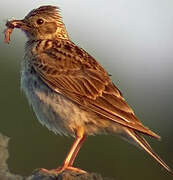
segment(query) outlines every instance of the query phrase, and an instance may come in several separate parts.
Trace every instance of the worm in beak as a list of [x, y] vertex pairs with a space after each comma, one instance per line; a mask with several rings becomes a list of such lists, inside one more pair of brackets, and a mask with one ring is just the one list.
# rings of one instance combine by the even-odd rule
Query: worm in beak
[[10, 41], [10, 36], [13, 31], [14, 28], [18, 28], [23, 29], [25, 28], [25, 24], [23, 20], [10, 20], [12, 21], [7, 21], [6, 25], [7, 27], [7, 28], [4, 32], [5, 36], [4, 41], [5, 43], [9, 43]]

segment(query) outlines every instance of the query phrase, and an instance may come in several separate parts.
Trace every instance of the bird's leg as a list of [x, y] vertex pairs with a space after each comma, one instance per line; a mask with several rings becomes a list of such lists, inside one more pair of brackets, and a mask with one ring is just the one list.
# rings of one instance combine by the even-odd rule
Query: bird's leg
[[67, 159], [65, 159], [63, 164], [69, 166], [67, 167], [71, 167], [72, 166], [75, 159], [84, 141], [86, 137], [86, 134], [85, 136], [83, 128], [80, 128], [76, 133], [76, 138], [66, 158]]
[[69, 166], [73, 166], [74, 161], [80, 149], [86, 138], [85, 134], [82, 138], [81, 140], [80, 138], [80, 141], [73, 154], [69, 162]]
[[84, 141], [86, 137], [85, 133], [84, 135], [84, 130], [83, 128], [79, 128], [76, 133], [76, 138], [68, 154], [67, 155], [67, 156], [64, 161], [62, 166], [52, 170], [41, 169], [41, 171], [48, 173], [51, 173], [56, 174], [60, 173], [65, 170], [69, 170], [76, 171], [82, 173], [86, 173], [85, 171], [78, 168], [76, 168], [72, 166], [75, 159]]

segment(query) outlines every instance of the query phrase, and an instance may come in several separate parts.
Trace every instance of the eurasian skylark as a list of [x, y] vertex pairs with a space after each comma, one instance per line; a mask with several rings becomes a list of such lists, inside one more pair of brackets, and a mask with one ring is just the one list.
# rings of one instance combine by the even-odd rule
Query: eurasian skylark
[[21, 69], [21, 86], [34, 110], [39, 121], [49, 129], [57, 134], [61, 134], [70, 135], [76, 138], [74, 143], [62, 166], [56, 169], [50, 171], [42, 169], [47, 172], [58, 173], [68, 169], [85, 172], [81, 170], [73, 167], [73, 163], [83, 142], [88, 135], [104, 133], [105, 134], [118, 134], [122, 137], [134, 143], [143, 149], [148, 153], [162, 166], [168, 171], [172, 173], [171, 169], [165, 163], [152, 149], [143, 137], [144, 134], [160, 140], [159, 136], [141, 124], [130, 107], [129, 107], [118, 88], [111, 81], [108, 74], [100, 64], [91, 56], [85, 51], [74, 44], [70, 39], [68, 35], [64, 24], [60, 16], [58, 7], [52, 6], [42, 6], [37, 9], [32, 10], [23, 20], [12, 20], [7, 22], [6, 26], [8, 27], [5, 33], [5, 41], [9, 42], [11, 34], [14, 28], [18, 28], [24, 31], [28, 38], [25, 49], [25, 54]]

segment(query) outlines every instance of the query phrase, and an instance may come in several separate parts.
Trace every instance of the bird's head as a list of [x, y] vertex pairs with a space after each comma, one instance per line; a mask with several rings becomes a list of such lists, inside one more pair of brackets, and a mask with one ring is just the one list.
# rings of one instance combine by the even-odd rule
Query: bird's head
[[42, 6], [38, 8], [33, 10], [26, 15], [24, 19], [20, 20], [15, 20], [7, 21], [6, 25], [8, 28], [9, 29], [19, 28], [24, 31], [30, 40], [50, 39], [60, 38], [63, 39], [68, 39], [68, 35], [66, 31], [64, 23], [62, 21], [61, 17], [59, 13], [59, 9], [57, 7], [48, 5], [50, 6]]

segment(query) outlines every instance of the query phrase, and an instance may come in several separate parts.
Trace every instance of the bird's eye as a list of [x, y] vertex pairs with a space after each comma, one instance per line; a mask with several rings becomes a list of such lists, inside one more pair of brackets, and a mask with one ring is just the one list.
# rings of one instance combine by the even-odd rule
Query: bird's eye
[[38, 25], [40, 25], [44, 23], [44, 20], [42, 19], [38, 19], [37, 22]]

